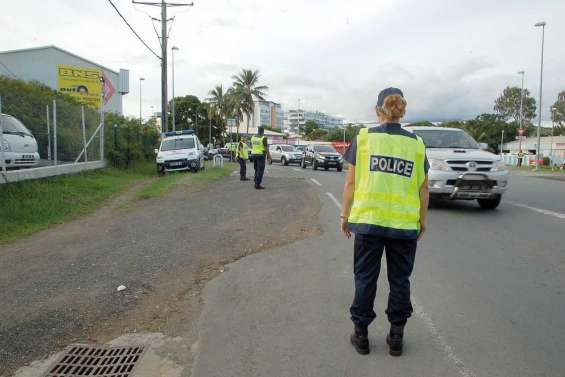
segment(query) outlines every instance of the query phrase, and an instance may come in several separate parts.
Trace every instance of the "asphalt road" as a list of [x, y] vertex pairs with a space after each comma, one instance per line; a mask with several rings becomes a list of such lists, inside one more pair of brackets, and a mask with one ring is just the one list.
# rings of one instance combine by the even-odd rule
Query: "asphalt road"
[[352, 241], [344, 240], [338, 230], [338, 207], [345, 173], [305, 170], [294, 167], [271, 166], [272, 176], [300, 177], [317, 190], [323, 204], [317, 220], [321, 222], [324, 235], [251, 256], [232, 264], [226, 272], [208, 284], [204, 294], [206, 305], [200, 321], [199, 353], [193, 375], [198, 377], [217, 376], [405, 376], [525, 376], [565, 376], [565, 182], [512, 175], [511, 187], [497, 211], [482, 211], [475, 202], [437, 202], [430, 211], [428, 232], [418, 249], [412, 287], [415, 311], [405, 333], [405, 355], [399, 359], [388, 356], [384, 340], [388, 327], [384, 313], [388, 290], [383, 263], [376, 310], [379, 316], [370, 329], [371, 355], [362, 357], [356, 354], [347, 341], [352, 327], [347, 315], [353, 292], [352, 271]]

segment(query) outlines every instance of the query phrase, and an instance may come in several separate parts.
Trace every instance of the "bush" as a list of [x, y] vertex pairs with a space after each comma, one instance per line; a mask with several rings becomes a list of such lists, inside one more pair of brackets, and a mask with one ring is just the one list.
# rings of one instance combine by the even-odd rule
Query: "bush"
[[[47, 133], [46, 106], [50, 107], [51, 118], [53, 100], [57, 100], [57, 131], [58, 159], [64, 161], [73, 161], [79, 154], [83, 147], [83, 138], [81, 124], [81, 105], [73, 98], [65, 94], [60, 93], [38, 82], [28, 82], [0, 76], [0, 95], [2, 99], [2, 111], [21, 120], [36, 138], [41, 158], [46, 158], [48, 143]], [[105, 156], [114, 166], [128, 168], [136, 161], [154, 159], [154, 149], [158, 146], [160, 135], [154, 122], [150, 122], [140, 125], [139, 119], [131, 118], [111, 113], [105, 113]], [[85, 107], [85, 119], [87, 139], [95, 131], [99, 124], [99, 111], [89, 107]], [[95, 137], [87, 149], [89, 160], [99, 159], [99, 138]]]

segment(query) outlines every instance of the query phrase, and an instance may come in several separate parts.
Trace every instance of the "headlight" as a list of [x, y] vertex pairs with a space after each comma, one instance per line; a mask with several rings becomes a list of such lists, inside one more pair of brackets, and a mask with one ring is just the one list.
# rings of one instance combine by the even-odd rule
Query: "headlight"
[[505, 171], [506, 169], [506, 164], [504, 160], [505, 159], [502, 159], [498, 160], [493, 163], [493, 168], [490, 170], [494, 172], [499, 171]]
[[164, 158], [159, 156], [158, 156], [156, 161], [158, 162], [156, 163], [162, 163], [164, 162]]
[[449, 165], [444, 161], [443, 160], [435, 159], [429, 159], [430, 166], [431, 170], [446, 171], [450, 171]]

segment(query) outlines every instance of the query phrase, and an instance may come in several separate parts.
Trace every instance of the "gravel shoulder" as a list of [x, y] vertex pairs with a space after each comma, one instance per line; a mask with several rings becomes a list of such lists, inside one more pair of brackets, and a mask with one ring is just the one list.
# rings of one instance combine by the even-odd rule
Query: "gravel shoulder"
[[[312, 187], [302, 179], [269, 177], [269, 189], [258, 193], [249, 182], [241, 182], [232, 176], [212, 184], [191, 186], [190, 181], [182, 182], [164, 197], [136, 202], [124, 208], [117, 200], [87, 217], [62, 225], [0, 248], [0, 300], [3, 304], [0, 316], [0, 376], [7, 375], [33, 360], [47, 356], [73, 342], [104, 342], [126, 333], [157, 331], [172, 336], [182, 333], [189, 338], [195, 327], [194, 319], [198, 317], [202, 304], [199, 293], [206, 282], [224, 271], [224, 265], [257, 252], [321, 234], [316, 219], [321, 204]], [[123, 283], [128, 289], [117, 293], [116, 288]]]

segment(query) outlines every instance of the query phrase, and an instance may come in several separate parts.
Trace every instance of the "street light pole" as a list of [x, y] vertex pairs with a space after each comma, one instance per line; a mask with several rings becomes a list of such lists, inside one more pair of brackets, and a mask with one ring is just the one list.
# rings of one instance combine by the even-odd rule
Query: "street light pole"
[[174, 51], [178, 51], [179, 49], [178, 47], [174, 46], [172, 48], [172, 130], [176, 132], [176, 128], [175, 101], [175, 76], [174, 61], [175, 63], [174, 56]]
[[502, 130], [501, 135], [500, 153], [501, 157], [503, 155], [503, 151], [504, 137], [504, 130]]
[[522, 151], [522, 145], [523, 125], [523, 101], [524, 83], [524, 79], [525, 71], [519, 71], [518, 74], [522, 76], [521, 81], [521, 89], [520, 106], [519, 125], [520, 129], [519, 136], [519, 152], [521, 155]]
[[540, 132], [541, 128], [542, 106], [542, 101], [543, 79], [543, 72], [544, 50], [544, 38], [546, 22], [542, 21], [535, 24], [534, 27], [542, 27], [542, 35], [541, 54], [540, 77], [539, 103], [538, 125], [537, 134], [536, 162], [536, 171], [540, 169], [540, 154], [541, 148], [540, 139], [541, 141]]
[[142, 85], [142, 81], [146, 80], [145, 79], [144, 77], [140, 77], [139, 80], [139, 99], [140, 103], [139, 110], [139, 115], [140, 121], [139, 119], [140, 129], [142, 125]]
[[552, 105], [551, 109], [552, 129], [550, 143], [550, 163], [552, 171], [554, 170], [553, 157], [553, 146], [554, 128], [555, 112], [556, 108], [553, 106]]

